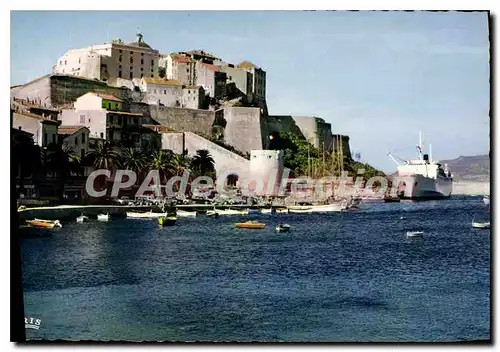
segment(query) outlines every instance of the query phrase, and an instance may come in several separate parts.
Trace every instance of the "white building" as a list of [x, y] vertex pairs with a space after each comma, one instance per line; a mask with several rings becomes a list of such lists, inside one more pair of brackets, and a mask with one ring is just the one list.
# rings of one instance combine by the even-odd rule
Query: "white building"
[[262, 108], [265, 104], [266, 94], [266, 72], [262, 69], [258, 67], [254, 64], [248, 61], [243, 61], [236, 67], [245, 70], [251, 73], [253, 77], [253, 85], [252, 89], [253, 97], [253, 101], [257, 102]]
[[70, 50], [59, 59], [54, 67], [54, 73], [72, 75], [105, 81], [110, 79], [121, 78], [131, 79], [145, 77], [154, 77], [158, 76], [158, 66], [159, 52], [151, 48], [148, 44], [144, 42], [142, 34], [138, 33], [136, 41], [126, 44], [119, 39], [103, 45], [94, 45], [90, 47]]
[[182, 103], [182, 107], [186, 108], [195, 109], [200, 109], [203, 107], [203, 103], [205, 98], [205, 93], [203, 87], [199, 86], [189, 86], [183, 88]]
[[250, 180], [248, 187], [250, 191], [258, 195], [278, 195], [282, 176], [284, 169], [283, 152], [279, 150], [250, 150], [249, 174]]
[[[225, 94], [226, 74], [218, 67], [213, 64], [215, 59], [205, 53], [203, 55], [196, 52], [192, 52], [174, 53], [163, 56], [160, 60], [160, 66], [165, 68], [166, 74], [166, 78], [176, 80], [180, 83], [187, 86], [202, 86], [206, 95], [208, 95], [213, 98], [220, 98]], [[219, 63], [223, 62], [217, 59]]]
[[139, 83], [139, 87], [142, 92], [146, 93], [146, 102], [149, 104], [157, 104], [159, 103], [165, 106], [172, 107], [181, 107], [183, 98], [183, 86], [178, 81], [161, 78], [152, 78], [142, 78]]
[[58, 144], [58, 127], [61, 123], [57, 121], [46, 119], [38, 115], [26, 112], [20, 113], [13, 112], [12, 125], [13, 128], [31, 133], [33, 137], [34, 144], [44, 148], [48, 147], [51, 144]]
[[[74, 126], [64, 125], [60, 125], [58, 130], [58, 134], [63, 146], [71, 148], [75, 153], [77, 155], [83, 160], [89, 150], [89, 143], [90, 131], [87, 127], [79, 125]], [[83, 176], [87, 176], [90, 172], [90, 167], [84, 167], [81, 171], [83, 172]]]

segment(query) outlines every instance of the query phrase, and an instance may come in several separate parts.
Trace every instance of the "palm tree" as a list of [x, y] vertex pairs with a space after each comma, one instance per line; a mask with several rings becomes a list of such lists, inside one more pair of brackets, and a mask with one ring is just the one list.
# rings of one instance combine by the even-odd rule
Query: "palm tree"
[[160, 178], [164, 179], [168, 177], [173, 175], [175, 172], [174, 166], [172, 162], [173, 156], [172, 151], [168, 150], [161, 150], [155, 153], [154, 153], [149, 165], [150, 170], [158, 170], [160, 174]]
[[[87, 165], [92, 166], [97, 170], [102, 169], [111, 170], [119, 168], [121, 164], [121, 159], [119, 154], [115, 151], [113, 149], [110, 141], [105, 140], [99, 142], [96, 147], [96, 149], [89, 152], [86, 154], [84, 163]], [[99, 182], [98, 187], [100, 190], [102, 187], [106, 182], [106, 180], [101, 178], [102, 181]]]
[[105, 169], [110, 170], [114, 168], [120, 167], [121, 163], [120, 157], [118, 153], [114, 151], [111, 145], [110, 141], [105, 140], [98, 143], [96, 149], [87, 153], [86, 158], [93, 166], [96, 169]]
[[132, 170], [138, 173], [142, 171], [146, 166], [146, 159], [144, 155], [140, 149], [132, 148], [126, 148], [123, 153], [121, 159], [121, 166], [128, 170]]
[[191, 165], [192, 169], [199, 175], [208, 176], [212, 176], [215, 172], [215, 163], [209, 151], [205, 149], [197, 150], [197, 154], [192, 158]]
[[173, 171], [174, 169], [174, 174], [179, 176], [183, 174], [185, 170], [190, 168], [191, 162], [191, 157], [190, 159], [187, 155], [177, 154], [173, 157], [172, 161]]

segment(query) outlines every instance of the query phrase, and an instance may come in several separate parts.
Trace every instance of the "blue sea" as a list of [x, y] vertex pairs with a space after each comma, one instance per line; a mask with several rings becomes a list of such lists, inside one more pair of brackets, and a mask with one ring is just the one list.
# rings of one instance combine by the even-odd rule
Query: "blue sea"
[[[480, 197], [462, 197], [439, 201], [363, 204], [358, 211], [326, 214], [280, 214], [237, 216], [179, 218], [176, 226], [160, 228], [154, 220], [112, 218], [107, 224], [94, 220], [81, 224], [65, 221], [62, 228], [50, 230], [20, 228], [25, 316], [41, 319], [40, 330], [26, 329], [27, 339], [34, 340], [207, 341], [324, 342], [438, 342], [490, 339], [490, 231], [471, 228], [471, 220], [489, 220], [489, 210]], [[235, 229], [234, 222], [256, 219], [267, 224], [264, 230]], [[277, 233], [274, 228], [279, 223], [291, 224], [290, 233]], [[421, 238], [406, 238], [407, 230], [425, 231]]]

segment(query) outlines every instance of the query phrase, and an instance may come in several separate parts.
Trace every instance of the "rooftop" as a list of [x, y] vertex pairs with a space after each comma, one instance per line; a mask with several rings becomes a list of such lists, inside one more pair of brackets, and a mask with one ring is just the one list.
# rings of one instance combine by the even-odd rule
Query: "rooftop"
[[143, 78], [144, 81], [149, 84], [160, 85], [175, 86], [179, 86], [182, 84], [176, 80], [170, 80], [163, 78], [157, 78], [159, 77], [153, 78], [148, 78]]
[[97, 96], [103, 99], [109, 100], [112, 101], [122, 102], [122, 100], [110, 94], [101, 93], [97, 92], [90, 92], [85, 94], [92, 94]]
[[27, 112], [23, 112], [17, 113], [19, 112], [14, 112], [13, 115], [13, 117], [26, 117], [35, 119], [40, 121], [43, 123], [47, 123], [51, 124], [60, 125], [60, 123], [62, 122], [49, 119], [47, 119], [43, 117], [42, 116]]
[[239, 68], [247, 69], [258, 68], [256, 65], [249, 61], [246, 61], [246, 60], [237, 65], [238, 69]]
[[74, 125], [60, 125], [58, 129], [58, 134], [63, 135], [71, 135], [78, 131], [79, 130], [85, 128], [87, 129], [87, 127], [80, 125], [72, 126]]
[[223, 72], [220, 68], [211, 64], [204, 63], [203, 65], [208, 68], [208, 69], [213, 71], [216, 72]]

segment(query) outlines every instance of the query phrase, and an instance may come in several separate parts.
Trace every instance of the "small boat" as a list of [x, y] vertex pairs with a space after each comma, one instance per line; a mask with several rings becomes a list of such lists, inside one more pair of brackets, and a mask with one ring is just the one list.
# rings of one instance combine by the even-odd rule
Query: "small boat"
[[473, 228], [484, 229], [489, 229], [490, 227], [490, 222], [474, 222], [473, 220], [472, 225]]
[[196, 217], [197, 213], [196, 211], [192, 211], [192, 212], [181, 210], [177, 210], [176, 213], [177, 216], [182, 217]]
[[279, 232], [288, 232], [290, 229], [290, 225], [286, 224], [280, 224], [276, 226], [276, 231]]
[[175, 216], [168, 216], [166, 217], [162, 217], [158, 218], [158, 221], [159, 225], [164, 226], [171, 226], [175, 224], [177, 219]]
[[145, 219], [152, 218], [166, 217], [167, 215], [167, 213], [155, 213], [151, 211], [147, 212], [126, 212], [126, 217], [129, 218], [141, 218]]
[[235, 224], [236, 228], [255, 229], [264, 229], [265, 225], [265, 224], [257, 222], [258, 221], [246, 221], [248, 222], [241, 223], [237, 223]]
[[319, 213], [326, 212], [340, 212], [347, 209], [347, 207], [345, 203], [334, 203], [332, 204], [319, 205], [305, 206], [292, 206], [288, 207], [288, 212], [291, 213], [312, 213], [321, 212]]
[[384, 202], [389, 203], [399, 202], [402, 200], [398, 197], [390, 196], [386, 196], [382, 199], [384, 199]]
[[406, 235], [408, 236], [406, 237], [420, 237], [422, 236], [424, 232], [422, 231], [407, 231]]
[[258, 209], [248, 209], [247, 212], [248, 210], [248, 214], [259, 214], [260, 212], [260, 210]]
[[224, 210], [215, 210], [215, 212], [219, 215], [246, 215], [248, 214], [248, 210], [238, 210], [230, 209], [226, 209]]
[[272, 208], [264, 208], [259, 211], [263, 214], [270, 214], [274, 211], [273, 210]]
[[278, 208], [280, 209], [276, 209], [276, 213], [289, 213], [289, 212], [288, 208]]
[[100, 221], [108, 221], [109, 219], [109, 214], [107, 213], [105, 214], [98, 214], [97, 216], [97, 220]]
[[220, 215], [214, 210], [208, 210], [206, 213], [207, 216], [216, 218], [217, 217]]
[[483, 201], [485, 205], [489, 205], [490, 203], [490, 196], [486, 195], [483, 197]]
[[77, 217], [76, 220], [77, 223], [82, 223], [90, 218], [88, 218], [88, 217], [82, 214], [82, 215]]
[[58, 221], [60, 220], [46, 220], [38, 219], [34, 219], [32, 220], [26, 220], [27, 224], [33, 227], [47, 228], [62, 227], [62, 224]]

